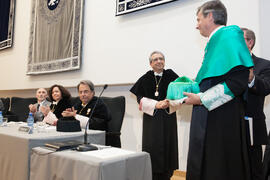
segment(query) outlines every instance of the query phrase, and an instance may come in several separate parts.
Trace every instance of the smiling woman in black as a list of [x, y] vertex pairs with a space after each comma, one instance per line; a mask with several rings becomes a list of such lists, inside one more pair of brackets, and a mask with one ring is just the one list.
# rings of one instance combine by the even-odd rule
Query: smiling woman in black
[[49, 90], [49, 97], [52, 102], [50, 108], [46, 107], [42, 110], [45, 115], [44, 119], [43, 121], [49, 124], [55, 125], [57, 120], [62, 117], [62, 112], [68, 108], [71, 108], [70, 98], [71, 96], [68, 90], [66, 90], [63, 86], [59, 85], [55, 84], [57, 85], [53, 85]]

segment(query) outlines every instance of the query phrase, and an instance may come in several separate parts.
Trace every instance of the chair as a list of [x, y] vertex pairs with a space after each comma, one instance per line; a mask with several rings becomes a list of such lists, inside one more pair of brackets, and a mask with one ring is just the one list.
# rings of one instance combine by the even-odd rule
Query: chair
[[77, 105], [76, 104], [81, 102], [79, 97], [78, 96], [76, 97], [71, 97], [70, 100], [71, 106]]
[[101, 97], [101, 98], [107, 106], [111, 113], [111, 119], [108, 124], [108, 130], [106, 133], [106, 145], [110, 146], [117, 147], [121, 148], [121, 138], [120, 140], [121, 130], [122, 124], [125, 112], [125, 97], [123, 96], [120, 96], [116, 97]]
[[9, 114], [12, 116], [16, 115], [14, 116], [17, 118], [13, 118], [13, 121], [23, 121], [25, 122], [28, 116], [29, 112], [29, 106], [30, 104], [34, 104], [38, 101], [37, 100], [36, 98], [28, 98], [12, 97], [11, 100], [10, 110]]
[[8, 97], [6, 98], [1, 98], [4, 108], [4, 110], [2, 110], [3, 115], [6, 115], [9, 109], [10, 105], [10, 98]]

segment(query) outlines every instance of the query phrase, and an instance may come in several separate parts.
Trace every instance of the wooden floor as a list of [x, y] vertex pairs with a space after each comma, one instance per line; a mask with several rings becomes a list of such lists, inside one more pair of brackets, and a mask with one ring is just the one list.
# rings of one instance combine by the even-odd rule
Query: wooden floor
[[185, 177], [175, 176], [174, 176], [170, 179], [173, 180], [186, 180]]
[[171, 178], [171, 180], [186, 180], [185, 175], [186, 177], [186, 173], [182, 171], [177, 170], [173, 172], [175, 173], [174, 174]]

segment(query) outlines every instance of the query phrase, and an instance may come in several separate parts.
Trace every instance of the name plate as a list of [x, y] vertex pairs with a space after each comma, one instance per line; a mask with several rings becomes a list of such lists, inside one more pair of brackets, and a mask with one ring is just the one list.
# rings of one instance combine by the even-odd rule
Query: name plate
[[18, 131], [23, 132], [30, 134], [32, 133], [32, 128], [28, 126], [20, 126], [18, 130]]

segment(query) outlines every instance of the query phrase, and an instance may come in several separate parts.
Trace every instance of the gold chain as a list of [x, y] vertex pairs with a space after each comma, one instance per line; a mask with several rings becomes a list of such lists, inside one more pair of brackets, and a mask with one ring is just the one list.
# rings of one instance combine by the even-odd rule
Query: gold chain
[[81, 105], [83, 106], [79, 113], [81, 115], [82, 112], [88, 104], [88, 102], [85, 106]]
[[[162, 75], [160, 78], [158, 83], [157, 80], [157, 79], [155, 75], [154, 75], [156, 86], [156, 93], [158, 93], [159, 84], [160, 84], [162, 77]], [[158, 95], [157, 94], [157, 96], [158, 96]]]

